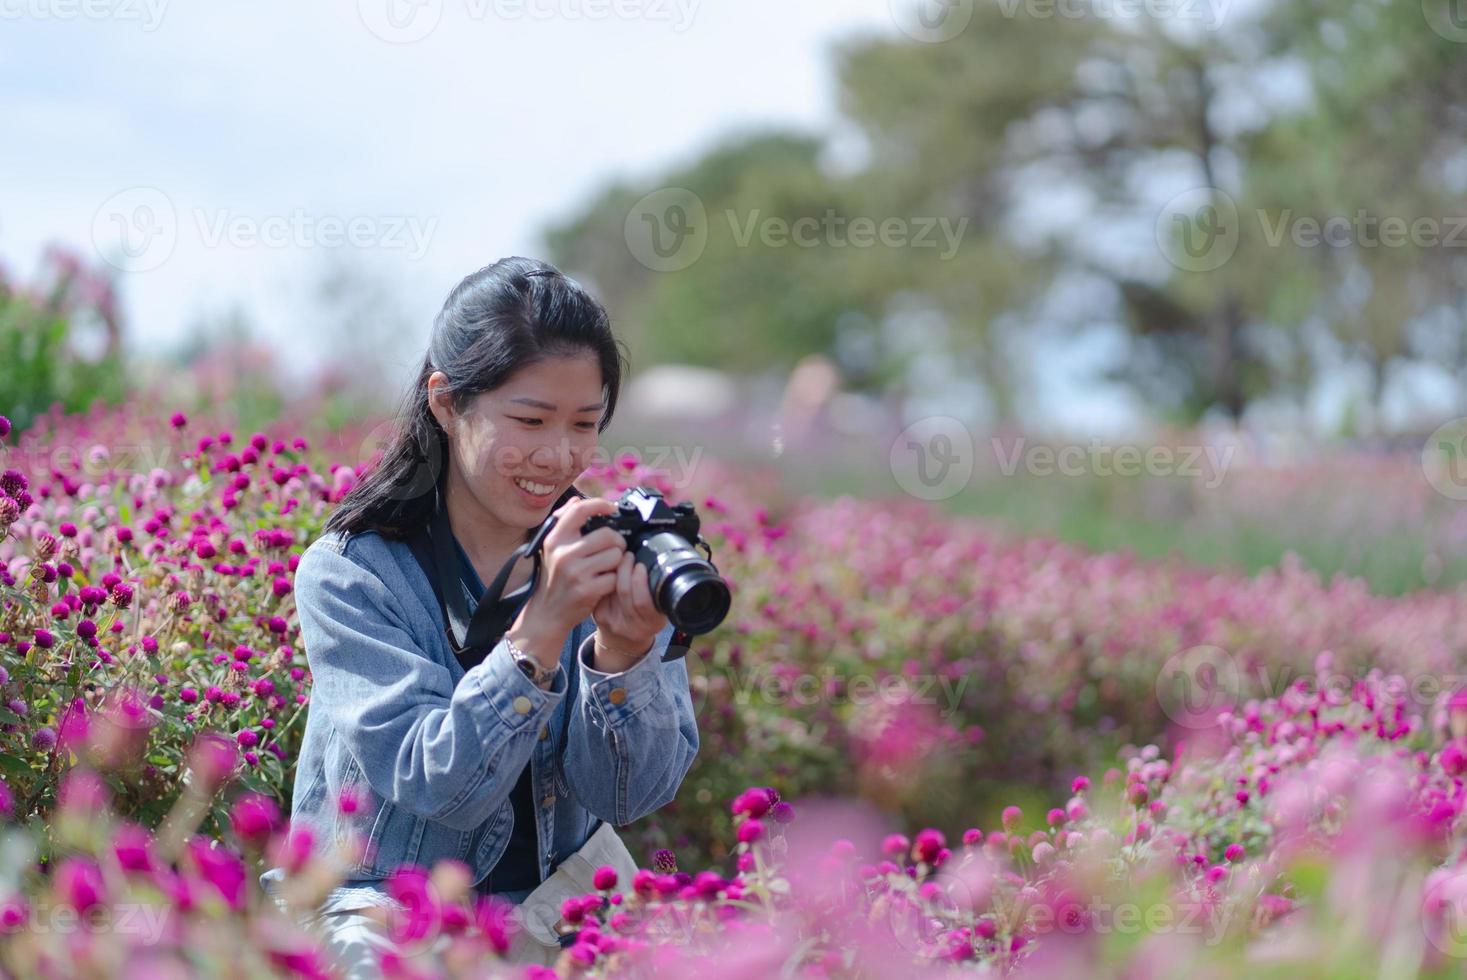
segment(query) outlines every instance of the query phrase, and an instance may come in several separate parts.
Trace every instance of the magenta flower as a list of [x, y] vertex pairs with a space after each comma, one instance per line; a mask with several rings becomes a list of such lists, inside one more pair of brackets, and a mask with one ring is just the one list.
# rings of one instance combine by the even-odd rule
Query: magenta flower
[[61, 902], [83, 913], [104, 901], [106, 896], [105, 886], [100, 868], [92, 860], [76, 857], [67, 857], [62, 860], [56, 870], [54, 886]]
[[125, 870], [147, 873], [152, 871], [158, 866], [151, 852], [151, 836], [145, 828], [133, 823], [125, 823], [116, 830], [113, 839], [113, 850], [120, 866]]
[[273, 800], [257, 793], [246, 793], [235, 802], [230, 814], [231, 824], [236, 834], [242, 839], [251, 844], [260, 845], [279, 827], [281, 816], [278, 808]]
[[608, 865], [603, 865], [595, 870], [593, 877], [593, 884], [596, 889], [602, 891], [608, 891], [616, 887], [618, 880], [616, 869]]
[[242, 911], [245, 903], [247, 874], [244, 864], [237, 856], [220, 846], [211, 846], [211, 842], [199, 836], [193, 836], [188, 839], [187, 850], [201, 878], [215, 889], [232, 910]]
[[918, 832], [915, 838], [913, 848], [915, 855], [919, 860], [932, 865], [937, 862], [939, 855], [945, 846], [945, 837], [939, 830], [932, 828], [927, 828]]

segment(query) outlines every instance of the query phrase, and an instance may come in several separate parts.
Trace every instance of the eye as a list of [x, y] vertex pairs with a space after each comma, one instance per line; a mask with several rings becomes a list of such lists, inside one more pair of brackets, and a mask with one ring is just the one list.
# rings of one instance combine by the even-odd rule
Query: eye
[[577, 425], [584, 431], [590, 431], [596, 427], [596, 423], [592, 422], [582, 422]]
[[514, 420], [523, 422], [528, 425], [536, 426], [541, 424], [541, 420], [537, 418], [515, 417], [510, 417]]

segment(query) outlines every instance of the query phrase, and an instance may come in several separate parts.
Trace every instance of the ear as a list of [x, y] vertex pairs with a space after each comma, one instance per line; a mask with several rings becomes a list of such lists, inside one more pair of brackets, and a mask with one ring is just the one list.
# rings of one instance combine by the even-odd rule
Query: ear
[[448, 394], [447, 377], [442, 371], [436, 371], [428, 378], [428, 398], [430, 410], [441, 426], [446, 431], [451, 431], [454, 423], [455, 418]]

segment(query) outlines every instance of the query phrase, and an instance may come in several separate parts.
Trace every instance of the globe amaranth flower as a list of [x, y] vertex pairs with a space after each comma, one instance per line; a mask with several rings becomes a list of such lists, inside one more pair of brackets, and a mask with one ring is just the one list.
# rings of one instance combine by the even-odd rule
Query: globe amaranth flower
[[247, 793], [236, 801], [230, 813], [231, 825], [238, 836], [249, 843], [258, 844], [263, 843], [279, 827], [281, 818], [280, 812], [274, 801], [267, 797], [257, 793]]

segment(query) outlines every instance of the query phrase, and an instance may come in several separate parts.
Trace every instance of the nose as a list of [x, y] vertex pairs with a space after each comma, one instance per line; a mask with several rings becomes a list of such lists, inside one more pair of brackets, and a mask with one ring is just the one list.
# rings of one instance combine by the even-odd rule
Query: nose
[[537, 469], [563, 475], [571, 474], [575, 464], [574, 455], [568, 439], [561, 438], [558, 442], [539, 446], [531, 453], [530, 461]]

